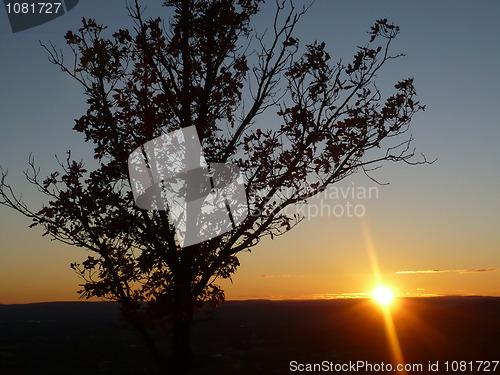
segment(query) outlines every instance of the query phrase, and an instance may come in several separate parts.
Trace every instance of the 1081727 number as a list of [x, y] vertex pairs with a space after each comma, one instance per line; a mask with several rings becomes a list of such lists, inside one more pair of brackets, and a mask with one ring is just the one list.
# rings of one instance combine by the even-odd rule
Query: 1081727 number
[[59, 9], [63, 11], [61, 7], [62, 3], [60, 2], [48, 2], [26, 3], [21, 3], [15, 2], [13, 3], [7, 3], [6, 6], [7, 12], [10, 14], [55, 14], [59, 13]]
[[444, 363], [446, 372], [466, 372], [470, 373], [475, 372], [491, 372], [495, 373], [500, 362], [500, 361], [446, 361]]

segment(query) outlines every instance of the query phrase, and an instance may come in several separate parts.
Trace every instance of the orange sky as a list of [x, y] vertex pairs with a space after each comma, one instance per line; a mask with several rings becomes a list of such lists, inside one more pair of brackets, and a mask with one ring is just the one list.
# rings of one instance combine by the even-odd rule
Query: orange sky
[[[415, 226], [414, 218], [399, 215], [412, 203], [404, 198], [405, 192], [401, 192], [399, 200], [396, 193], [401, 182], [396, 179], [391, 185], [381, 188], [378, 200], [363, 202], [367, 212], [364, 218], [330, 217], [311, 217], [285, 236], [266, 240], [251, 252], [240, 254], [241, 267], [230, 283], [227, 279], [222, 282], [227, 299], [242, 299], [265, 298], [269, 299], [362, 297], [373, 290], [377, 283], [370, 258], [366, 233], [371, 235], [374, 253], [380, 269], [380, 277], [383, 283], [393, 288], [398, 296], [455, 295], [489, 295], [500, 296], [500, 272], [495, 269], [499, 258], [494, 251], [494, 231], [477, 241], [466, 230], [458, 230], [450, 237], [440, 236], [446, 227], [439, 228], [430, 217], [426, 225]], [[75, 291], [80, 280], [69, 267], [70, 262], [85, 259], [87, 253], [83, 250], [60, 244], [39, 237], [41, 231], [26, 228], [28, 221], [13, 215], [11, 221], [1, 226], [0, 233], [1, 238], [9, 237], [10, 241], [2, 241], [2, 245], [11, 248], [9, 252], [2, 251], [2, 272], [0, 276], [0, 303], [21, 303], [79, 299]], [[426, 167], [413, 170], [415, 180], [426, 171]], [[483, 251], [469, 251], [475, 243], [482, 246]], [[367, 232], [363, 231], [364, 220], [367, 224]]]

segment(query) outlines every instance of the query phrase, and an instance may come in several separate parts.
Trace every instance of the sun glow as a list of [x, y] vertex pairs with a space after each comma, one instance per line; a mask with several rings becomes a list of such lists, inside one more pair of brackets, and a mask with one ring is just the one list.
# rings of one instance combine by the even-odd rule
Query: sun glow
[[388, 288], [384, 286], [379, 286], [378, 288], [373, 291], [372, 296], [374, 300], [378, 303], [383, 306], [387, 306], [389, 305], [393, 302], [394, 298], [394, 293]]

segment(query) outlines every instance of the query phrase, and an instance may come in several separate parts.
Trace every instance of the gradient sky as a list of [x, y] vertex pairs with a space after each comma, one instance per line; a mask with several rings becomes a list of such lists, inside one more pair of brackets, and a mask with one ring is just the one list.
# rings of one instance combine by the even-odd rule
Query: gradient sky
[[[304, 44], [317, 39], [326, 41], [333, 58], [351, 59], [357, 45], [363, 45], [367, 39], [366, 32], [376, 19], [387, 18], [400, 26], [402, 31], [393, 46], [393, 52], [407, 53], [406, 57], [389, 63], [379, 74], [379, 86], [385, 90], [398, 80], [413, 76], [420, 100], [428, 109], [417, 115], [413, 123], [414, 145], [430, 159], [439, 158], [435, 164], [423, 166], [387, 165], [375, 174], [378, 179], [391, 185], [379, 186], [370, 199], [352, 199], [350, 193], [377, 186], [363, 175], [353, 176], [340, 185], [350, 196], [336, 199], [332, 191], [329, 199], [312, 201], [315, 207], [362, 204], [366, 214], [361, 218], [314, 213], [287, 235], [263, 242], [250, 253], [240, 254], [241, 266], [232, 283], [224, 282], [227, 299], [268, 298], [313, 298], [329, 296], [356, 296], [375, 289], [373, 262], [377, 262], [383, 280], [401, 295], [500, 295], [499, 206], [500, 199], [498, 102], [500, 98], [500, 23], [500, 1], [337, 1], [317, 0], [298, 28], [297, 34]], [[56, 169], [54, 154], [62, 155], [70, 148], [75, 156], [91, 162], [92, 145], [83, 143], [83, 137], [72, 130], [73, 122], [86, 109], [81, 87], [48, 62], [46, 53], [39, 45], [39, 41], [51, 41], [64, 48], [63, 36], [68, 29], [78, 29], [81, 17], [93, 17], [113, 30], [130, 26], [122, 1], [83, 0], [69, 13], [47, 24], [15, 34], [11, 33], [4, 7], [0, 11], [0, 165], [10, 170], [9, 181], [32, 207], [39, 207], [44, 199], [23, 180], [22, 170], [26, 169], [29, 154], [33, 152], [44, 174]], [[78, 278], [69, 267], [70, 262], [84, 260], [89, 253], [41, 237], [42, 229], [27, 229], [30, 221], [4, 207], [0, 207], [0, 303], [15, 303], [75, 300]], [[255, 26], [262, 30], [270, 16], [268, 10], [257, 17]], [[150, 7], [149, 13], [157, 15], [157, 8]]]

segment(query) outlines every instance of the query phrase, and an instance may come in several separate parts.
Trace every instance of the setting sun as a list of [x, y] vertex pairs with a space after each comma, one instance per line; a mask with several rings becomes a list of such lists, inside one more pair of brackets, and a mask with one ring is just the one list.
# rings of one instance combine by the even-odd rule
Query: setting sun
[[383, 306], [386, 306], [390, 304], [394, 299], [394, 293], [388, 288], [383, 286], [379, 286], [376, 290], [373, 291], [372, 296], [374, 300]]

